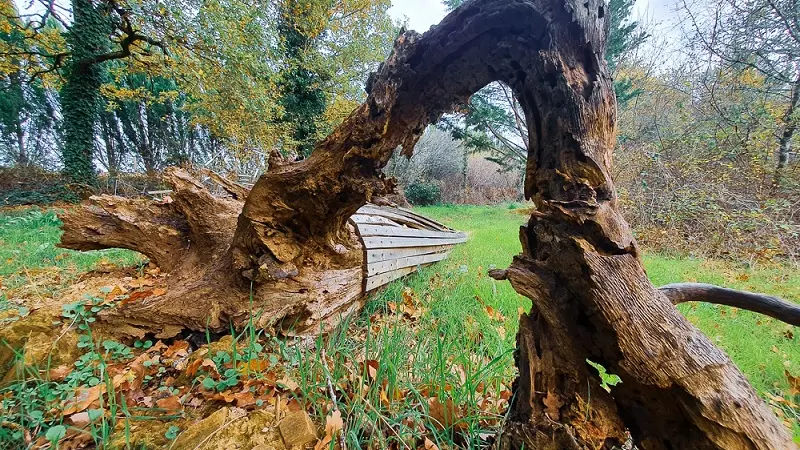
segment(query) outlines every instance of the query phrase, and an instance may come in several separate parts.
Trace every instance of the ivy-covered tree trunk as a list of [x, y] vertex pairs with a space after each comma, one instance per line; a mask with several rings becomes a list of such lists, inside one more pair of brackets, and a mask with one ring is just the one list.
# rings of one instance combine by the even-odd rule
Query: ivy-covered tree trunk
[[[380, 172], [399, 145], [409, 154], [426, 127], [491, 82], [500, 81], [515, 90], [530, 129], [525, 191], [537, 206], [520, 234], [522, 252], [508, 269], [492, 272], [493, 277], [509, 280], [517, 291], [533, 300], [532, 311], [521, 318], [516, 362], [520, 372], [500, 447], [516, 449], [610, 449], [624, 445], [629, 433], [639, 449], [793, 449], [790, 436], [728, 357], [678, 312], [665, 292], [655, 289], [645, 275], [638, 246], [620, 212], [610, 171], [616, 128], [616, 104], [604, 57], [608, 14], [602, 0], [474, 0], [459, 7], [425, 35], [404, 31], [386, 62], [368, 79], [368, 99], [304, 161], [273, 166], [249, 192], [220, 180], [232, 198], [216, 198], [179, 169], [167, 172], [175, 191], [171, 202], [151, 202], [101, 197], [64, 217], [63, 246], [80, 249], [122, 247], [141, 251], [168, 273], [166, 294], [127, 304], [102, 316], [116, 325], [170, 335], [183, 328], [223, 330], [256, 314], [260, 325], [313, 332], [361, 306], [362, 250], [347, 221], [364, 203], [394, 187]], [[588, 358], [621, 377], [622, 383], [606, 393]], [[669, 296], [679, 303], [700, 290], [672, 286]]]
[[66, 81], [61, 91], [61, 100], [65, 142], [62, 150], [63, 172], [71, 182], [88, 185], [96, 184], [96, 175], [93, 161], [95, 125], [99, 117], [102, 102], [100, 88], [105, 79], [106, 71], [102, 64], [92, 62], [99, 55], [107, 52], [110, 45], [109, 37], [112, 27], [105, 12], [89, 0], [72, 0], [72, 8], [74, 20], [67, 36], [67, 41], [71, 51], [71, 58], [66, 70]]
[[318, 125], [326, 109], [327, 99], [320, 85], [321, 79], [318, 73], [308, 67], [308, 54], [312, 49], [314, 42], [313, 30], [318, 29], [318, 24], [310, 22], [315, 8], [313, 0], [285, 0], [281, 9], [279, 28], [285, 68], [281, 73], [281, 80], [279, 86], [281, 93], [280, 103], [284, 110], [283, 120], [292, 130], [292, 138], [294, 142], [294, 151], [301, 157], [309, 157], [318, 139]]

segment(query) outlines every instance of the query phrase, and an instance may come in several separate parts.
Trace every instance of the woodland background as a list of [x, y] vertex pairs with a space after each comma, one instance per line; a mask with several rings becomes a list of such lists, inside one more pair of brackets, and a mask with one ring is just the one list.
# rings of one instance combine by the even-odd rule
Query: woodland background
[[[157, 172], [170, 165], [203, 167], [249, 182], [265, 170], [271, 154], [300, 160], [362, 101], [368, 75], [386, 57], [401, 26], [389, 17], [390, 0], [166, 0], [41, 2], [0, 0], [0, 200], [5, 205], [73, 201], [97, 191], [134, 195], [158, 188]], [[800, 157], [794, 148], [800, 78], [800, 11], [789, 0], [713, 0], [674, 4], [681, 26], [668, 36], [659, 35], [655, 26], [632, 19], [633, 0], [610, 0], [611, 24], [607, 61], [615, 82], [619, 106], [619, 129], [615, 166], [620, 199], [643, 247], [682, 254], [731, 257], [751, 263], [773, 259], [797, 261], [800, 244]], [[397, 155], [387, 166], [412, 204], [491, 204], [522, 201], [522, 170], [527, 152], [528, 129], [510, 90], [497, 83], [475, 95], [459, 114], [448, 116], [427, 131], [410, 160]], [[446, 0], [449, 9], [462, 1]]]

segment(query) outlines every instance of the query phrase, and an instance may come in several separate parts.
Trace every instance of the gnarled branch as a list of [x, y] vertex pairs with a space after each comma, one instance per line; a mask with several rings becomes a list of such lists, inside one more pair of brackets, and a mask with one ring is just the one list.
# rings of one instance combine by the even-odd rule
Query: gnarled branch
[[701, 283], [676, 283], [663, 286], [658, 289], [675, 305], [690, 302], [704, 302], [729, 306], [738, 308], [766, 315], [795, 326], [800, 326], [800, 305], [770, 295], [732, 289]]

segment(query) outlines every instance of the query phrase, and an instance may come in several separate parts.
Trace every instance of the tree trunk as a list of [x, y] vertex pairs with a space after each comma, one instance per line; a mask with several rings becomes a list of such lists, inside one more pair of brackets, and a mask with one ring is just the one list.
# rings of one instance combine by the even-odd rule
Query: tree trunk
[[783, 118], [783, 125], [784, 129], [779, 142], [779, 146], [777, 154], [777, 162], [773, 178], [773, 190], [777, 192], [780, 186], [784, 170], [788, 162], [792, 144], [793, 137], [797, 127], [796, 119], [794, 117], [797, 106], [800, 101], [800, 72], [798, 76], [793, 84], [790, 101]]
[[87, 0], [72, 0], [72, 8], [74, 19], [73, 24], [67, 35], [67, 39], [72, 55], [67, 71], [66, 81], [61, 91], [61, 98], [64, 126], [64, 146], [62, 150], [63, 172], [71, 182], [95, 186], [97, 182], [93, 161], [94, 143], [94, 126], [99, 116], [101, 103], [100, 88], [106, 76], [106, 71], [102, 64], [88, 62], [108, 48], [110, 44], [109, 36], [111, 29], [111, 24], [105, 12], [98, 6]]
[[[520, 233], [523, 251], [507, 270], [492, 272], [533, 301], [532, 312], [521, 319], [516, 360], [520, 373], [501, 448], [552, 449], [598, 449], [624, 445], [629, 431], [636, 445], [644, 449], [794, 449], [788, 434], [725, 354], [679, 314], [670, 301], [647, 280], [633, 236], [617, 208], [616, 193], [609, 173], [615, 136], [616, 106], [604, 56], [608, 13], [600, 0], [475, 0], [464, 4], [424, 35], [403, 31], [387, 61], [368, 79], [368, 99], [304, 161], [273, 166], [255, 185], [242, 205], [235, 200], [215, 198], [179, 169], [167, 173], [175, 192], [172, 203], [154, 203], [99, 197], [81, 211], [66, 214], [63, 245], [72, 248], [124, 247], [142, 251], [169, 273], [167, 294], [113, 310], [103, 318], [169, 334], [182, 327], [219, 330], [260, 310], [261, 324], [312, 332], [360, 306], [361, 251], [346, 221], [364, 202], [393, 188], [380, 172], [398, 145], [409, 155], [426, 126], [492, 81], [502, 81], [512, 88], [525, 114], [530, 134], [525, 191], [538, 207]], [[624, 381], [606, 393], [586, 359], [599, 363]]]

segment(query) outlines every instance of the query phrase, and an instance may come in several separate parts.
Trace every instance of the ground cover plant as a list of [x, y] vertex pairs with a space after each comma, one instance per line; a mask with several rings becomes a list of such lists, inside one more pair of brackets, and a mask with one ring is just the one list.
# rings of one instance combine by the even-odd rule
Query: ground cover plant
[[[59, 326], [77, 333], [78, 359], [62, 365], [50, 358], [33, 365], [12, 367], [2, 384], [0, 448], [29, 448], [59, 442], [64, 446], [155, 448], [185, 445], [197, 420], [225, 406], [257, 411], [279, 403], [283, 411], [306, 409], [319, 424], [330, 422], [349, 448], [479, 448], [488, 444], [502, 424], [514, 377], [513, 354], [519, 314], [531, 305], [508, 285], [485, 276], [488, 269], [507, 266], [520, 249], [514, 226], [523, 223], [525, 216], [517, 213], [522, 204], [491, 207], [439, 206], [420, 208], [420, 212], [470, 234], [468, 243], [457, 248], [448, 260], [395, 283], [372, 297], [362, 313], [349, 319], [329, 335], [309, 341], [273, 337], [251, 326], [229, 336], [191, 335], [164, 342], [151, 337], [120, 343], [89, 327], [96, 311], [135, 298], [136, 291], [155, 290], [160, 273], [130, 251], [81, 253], [57, 249], [58, 222], [52, 211], [32, 209], [3, 212], [0, 236], [4, 325], [11, 325], [37, 305], [52, 303], [84, 270], [110, 271], [127, 265], [130, 276], [118, 285], [93, 285], [76, 301], [60, 305]], [[772, 319], [722, 306], [696, 304], [679, 306], [682, 312], [727, 352], [798, 439], [800, 352], [796, 330]], [[778, 295], [791, 301], [800, 298], [800, 276], [796, 268], [779, 265], [744, 266], [726, 262], [647, 255], [644, 262], [655, 285], [681, 281], [707, 282]], [[50, 290], [31, 289], [40, 273], [53, 273], [47, 281]], [[26, 359], [18, 348], [14, 359]], [[613, 386], [612, 374], [602, 378]], [[342, 417], [340, 427], [332, 417]]]

